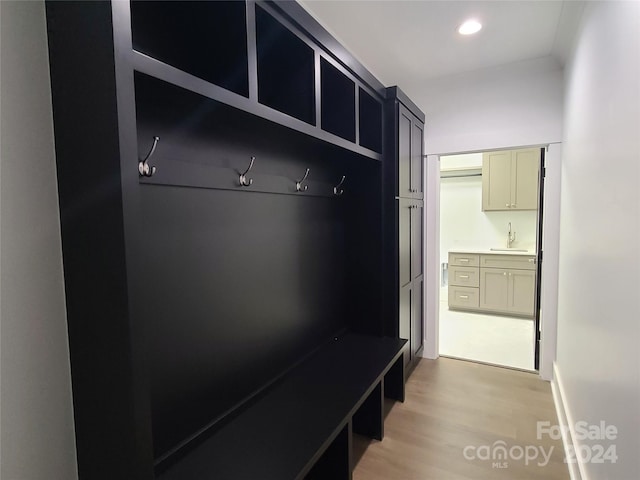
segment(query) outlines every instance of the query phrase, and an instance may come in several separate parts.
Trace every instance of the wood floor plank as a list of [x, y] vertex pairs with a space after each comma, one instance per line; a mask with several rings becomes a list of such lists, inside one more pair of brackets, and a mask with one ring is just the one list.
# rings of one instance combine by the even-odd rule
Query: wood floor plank
[[[561, 441], [548, 438], [537, 439], [537, 421], [547, 421], [557, 425], [556, 414], [550, 387], [535, 374], [446, 358], [435, 360], [421, 360], [406, 384], [406, 398], [404, 403], [390, 401], [386, 406], [385, 436], [382, 442], [355, 436], [354, 457], [357, 463], [353, 473], [353, 480], [530, 480], [569, 480], [569, 474]], [[485, 459], [484, 455], [498, 452], [498, 445], [507, 448], [507, 459]], [[526, 455], [527, 449], [531, 458], [518, 458], [522, 450]], [[549, 460], [543, 458], [542, 450]]]

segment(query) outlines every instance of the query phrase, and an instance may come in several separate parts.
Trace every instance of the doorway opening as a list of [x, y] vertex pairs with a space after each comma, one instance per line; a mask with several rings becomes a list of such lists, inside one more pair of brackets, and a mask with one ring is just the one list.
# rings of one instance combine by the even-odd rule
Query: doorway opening
[[438, 347], [440, 355], [535, 372], [539, 368], [542, 219], [545, 149], [536, 147], [499, 150], [440, 156], [439, 241], [439, 267], [440, 273]]

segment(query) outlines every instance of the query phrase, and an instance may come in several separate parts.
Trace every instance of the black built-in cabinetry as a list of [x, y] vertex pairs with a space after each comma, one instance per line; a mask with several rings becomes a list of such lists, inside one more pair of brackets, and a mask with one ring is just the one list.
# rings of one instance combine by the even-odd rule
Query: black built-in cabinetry
[[[383, 276], [384, 204], [383, 112], [386, 90], [295, 2], [150, 2], [55, 2], [47, 2], [57, 164], [79, 474], [82, 478], [152, 480], [174, 466], [250, 407], [275, 398], [276, 387], [309, 358], [332, 358], [331, 342], [343, 340], [346, 331], [365, 336], [398, 338], [397, 315], [383, 315], [383, 299], [389, 295]], [[321, 440], [322, 458], [312, 457], [302, 471], [321, 479], [342, 460], [353, 430], [370, 430], [383, 417], [379, 399], [383, 391], [402, 399], [394, 350], [403, 351], [403, 342], [378, 343], [353, 336], [362, 367], [341, 370], [340, 362], [351, 361], [349, 351], [342, 351], [339, 363], [312, 371], [367, 371], [367, 379], [354, 391], [348, 376], [323, 389], [327, 394], [349, 389], [351, 400], [335, 412], [340, 428]], [[316, 398], [318, 406], [305, 405], [311, 411], [332, 398]], [[368, 350], [375, 367], [362, 354]]]
[[384, 287], [389, 295], [385, 300], [385, 316], [397, 318], [397, 322], [387, 323], [387, 334], [410, 340], [410, 349], [404, 354], [408, 373], [422, 354], [424, 339], [424, 252], [424, 194], [423, 190], [424, 114], [398, 87], [389, 87], [387, 91], [385, 110], [386, 139], [384, 173], [385, 262]]

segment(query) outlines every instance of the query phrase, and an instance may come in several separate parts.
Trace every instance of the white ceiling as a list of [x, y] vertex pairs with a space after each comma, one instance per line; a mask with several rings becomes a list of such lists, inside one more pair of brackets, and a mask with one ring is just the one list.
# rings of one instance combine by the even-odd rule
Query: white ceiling
[[[576, 25], [584, 2], [553, 0], [536, 1], [378, 0], [299, 0], [303, 7], [331, 33], [357, 58], [386, 85], [415, 85], [426, 80], [527, 60], [552, 56], [562, 65], [573, 34], [572, 28]], [[470, 17], [480, 20], [484, 27], [478, 34], [466, 37], [457, 34], [457, 26]]]

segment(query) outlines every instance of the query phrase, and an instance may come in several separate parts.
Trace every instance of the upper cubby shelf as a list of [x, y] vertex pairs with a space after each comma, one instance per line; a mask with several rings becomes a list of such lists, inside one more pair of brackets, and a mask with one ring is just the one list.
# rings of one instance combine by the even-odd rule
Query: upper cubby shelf
[[382, 109], [380, 103], [362, 88], [359, 88], [359, 119], [360, 145], [376, 152], [381, 153], [382, 149]]
[[330, 132], [352, 142], [356, 142], [356, 117], [355, 82], [328, 62], [325, 58], [321, 58], [321, 126], [323, 130]]
[[258, 90], [258, 101], [263, 104], [315, 126], [315, 111], [314, 50], [262, 8], [258, 6], [255, 11]]
[[244, 2], [230, 1], [186, 1], [182, 2], [166, 1], [145, 1], [133, 0], [131, 4], [132, 43], [135, 50], [242, 96], [249, 97], [246, 7]]
[[356, 153], [377, 160], [382, 160], [382, 94], [356, 76], [331, 53], [330, 49], [304, 31], [278, 7], [278, 2], [229, 1], [148, 1], [132, 0], [129, 6], [132, 49], [130, 59], [133, 70], [146, 74]]

